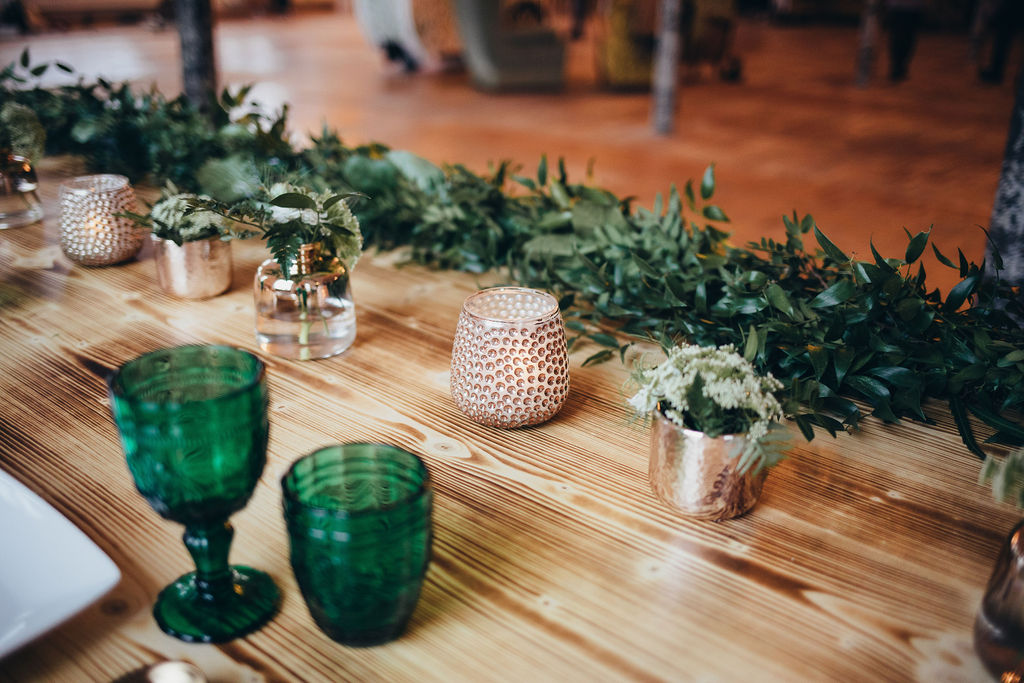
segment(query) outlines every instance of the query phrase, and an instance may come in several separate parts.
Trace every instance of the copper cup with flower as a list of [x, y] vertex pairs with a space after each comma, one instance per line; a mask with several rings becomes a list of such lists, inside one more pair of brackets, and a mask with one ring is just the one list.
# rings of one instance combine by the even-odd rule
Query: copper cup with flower
[[197, 208], [193, 202], [209, 198], [187, 193], [177, 193], [172, 190], [153, 206], [148, 216], [143, 218], [152, 228], [153, 255], [158, 285], [168, 294], [182, 299], [207, 299], [223, 293], [231, 287], [233, 264], [228, 221], [221, 215]]
[[787, 438], [779, 423], [783, 416], [783, 407], [776, 395], [783, 385], [769, 374], [762, 375], [730, 345], [716, 348], [687, 345], [672, 348], [663, 362], [654, 368], [638, 368], [633, 378], [640, 388], [629, 401], [638, 414], [651, 416], [649, 476], [653, 491], [664, 503], [691, 517], [718, 521], [739, 516], [750, 510], [758, 501], [769, 467], [780, 460]]

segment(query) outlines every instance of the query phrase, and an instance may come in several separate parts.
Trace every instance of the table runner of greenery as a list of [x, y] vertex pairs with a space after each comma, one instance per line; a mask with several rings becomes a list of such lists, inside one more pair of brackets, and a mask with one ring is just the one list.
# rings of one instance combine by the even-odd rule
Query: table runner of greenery
[[[820, 232], [811, 216], [784, 217], [784, 235], [739, 247], [729, 244], [725, 211], [713, 204], [714, 168], [648, 210], [598, 187], [570, 182], [562, 162], [550, 169], [545, 158], [528, 178], [504, 161], [482, 176], [460, 165], [436, 166], [413, 155], [376, 144], [349, 147], [328, 127], [301, 149], [288, 142], [287, 109], [270, 116], [248, 101], [249, 88], [221, 94], [220, 109], [207, 118], [181, 97], [170, 101], [154, 90], [144, 92], [100, 79], [45, 89], [38, 80], [51, 68], [73, 73], [64, 63], [32, 65], [27, 52], [0, 73], [0, 93], [35, 110], [47, 133], [47, 152], [81, 154], [93, 169], [203, 193], [228, 202], [245, 197], [260, 176], [290, 177], [318, 190], [356, 190], [373, 198], [355, 206], [367, 243], [383, 249], [409, 246], [413, 261], [435, 267], [480, 272], [503, 268], [517, 282], [559, 294], [574, 344], [586, 339], [600, 347], [586, 363], [621, 357], [637, 337], [656, 340], [665, 347], [683, 339], [703, 345], [733, 343], [762, 370], [770, 371], [787, 385], [798, 427], [809, 440], [816, 425], [832, 433], [855, 427], [863, 414], [852, 398], [871, 404], [872, 414], [889, 423], [905, 417], [928, 421], [921, 405], [928, 399], [947, 401], [967, 449], [986, 458], [968, 419], [969, 412], [994, 430], [989, 442], [1024, 446], [1024, 425], [1010, 418], [1024, 406], [1024, 318], [1020, 290], [993, 276], [958, 252], [949, 258], [923, 232], [908, 236], [908, 248], [899, 258], [883, 257], [871, 246], [873, 261], [854, 261]], [[935, 289], [929, 290], [921, 257], [929, 246], [942, 266], [957, 270], [960, 281], [944, 297]], [[1020, 457], [988, 464], [1004, 491], [1024, 481]]]

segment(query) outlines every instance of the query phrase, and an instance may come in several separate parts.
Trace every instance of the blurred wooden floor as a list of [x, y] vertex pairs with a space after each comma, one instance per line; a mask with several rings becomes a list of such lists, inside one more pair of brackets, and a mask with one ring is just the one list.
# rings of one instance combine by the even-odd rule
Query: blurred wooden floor
[[[590, 159], [595, 160], [593, 182], [650, 206], [656, 193], [700, 175], [707, 163], [717, 163], [718, 202], [732, 219], [736, 242], [782, 233], [781, 215], [789, 212], [812, 213], [824, 231], [846, 250], [870, 259], [869, 238], [886, 256], [901, 256], [905, 247], [904, 227], [914, 232], [934, 226], [934, 241], [945, 251], [981, 258], [984, 237], [978, 225], [988, 225], [1014, 96], [1010, 81], [998, 87], [980, 85], [968, 57], [966, 35], [924, 33], [907, 81], [895, 86], [884, 80], [884, 53], [871, 86], [860, 90], [853, 83], [857, 28], [841, 26], [781, 26], [751, 19], [740, 22], [736, 43], [744, 62], [745, 80], [738, 85], [719, 82], [710, 71], [685, 77], [675, 134], [667, 139], [652, 134], [648, 95], [605, 92], [596, 83], [592, 44], [586, 39], [570, 44], [569, 85], [564, 93], [495, 95], [474, 91], [465, 74], [403, 74], [364, 41], [353, 17], [337, 12], [220, 21], [216, 34], [222, 84], [259, 83], [254, 96], [269, 109], [289, 102], [295, 134], [316, 131], [325, 120], [351, 144], [374, 140], [418, 153], [436, 162], [461, 162], [483, 171], [489, 161], [511, 158], [531, 170], [544, 152], [551, 158], [564, 157], [571, 173], [581, 179]], [[0, 39], [0, 63], [12, 61], [27, 43], [35, 60], [63, 59], [87, 75], [155, 84], [168, 95], [181, 91], [176, 31], [133, 26], [100, 28]], [[945, 289], [955, 276], [930, 258], [927, 269]]]

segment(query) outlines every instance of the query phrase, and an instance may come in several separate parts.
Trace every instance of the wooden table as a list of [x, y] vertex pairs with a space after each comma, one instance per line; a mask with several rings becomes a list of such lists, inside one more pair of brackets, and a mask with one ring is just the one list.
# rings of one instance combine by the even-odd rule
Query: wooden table
[[[1020, 514], [976, 483], [979, 464], [962, 446], [947, 412], [935, 406], [936, 424], [883, 425], [869, 418], [857, 434], [795, 442], [789, 458], [772, 472], [759, 505], [746, 517], [723, 523], [688, 521], [655, 500], [647, 481], [647, 429], [631, 423], [623, 392], [626, 370], [616, 363], [580, 368], [589, 349], [573, 357], [570, 398], [555, 420], [534, 428], [504, 431], [473, 424], [455, 408], [448, 391], [449, 354], [461, 301], [480, 283], [471, 275], [393, 267], [393, 255], [366, 256], [353, 273], [359, 335], [351, 350], [330, 360], [299, 362], [265, 356], [272, 395], [269, 462], [250, 504], [236, 516], [232, 559], [269, 571], [283, 591], [282, 611], [267, 627], [247, 638], [222, 646], [187, 645], [160, 633], [149, 611], [159, 589], [191, 566], [177, 525], [161, 520], [137, 494], [126, 468], [99, 373], [157, 347], [197, 342], [227, 344], [255, 350], [251, 277], [265, 253], [259, 243], [236, 243], [233, 289], [227, 294], [204, 302], [174, 301], [157, 290], [148, 247], [136, 261], [103, 269], [73, 265], [59, 251], [56, 198], [59, 173], [42, 176], [47, 219], [41, 224], [0, 233], [0, 465], [66, 515], [114, 559], [124, 578], [109, 594], [68, 622], [0, 662], [2, 681], [105, 681], [164, 658], [191, 659], [214, 681], [351, 680], [982, 680], [985, 676], [972, 650], [970, 627], [999, 547]], [[347, 441], [393, 442], [424, 457], [436, 485], [434, 558], [408, 634], [386, 646], [349, 650], [317, 631], [300, 597], [288, 561], [278, 481], [290, 462], [318, 446]]]

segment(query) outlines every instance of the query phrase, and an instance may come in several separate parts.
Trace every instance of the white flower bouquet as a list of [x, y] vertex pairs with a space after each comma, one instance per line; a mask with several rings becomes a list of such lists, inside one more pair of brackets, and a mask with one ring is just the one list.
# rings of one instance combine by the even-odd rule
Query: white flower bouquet
[[252, 232], [244, 230], [236, 230], [232, 221], [225, 214], [210, 209], [208, 205], [216, 205], [210, 197], [181, 191], [169, 181], [162, 192], [161, 198], [150, 207], [149, 214], [126, 212], [117, 215], [133, 220], [138, 225], [150, 229], [153, 236], [170, 241], [180, 247], [185, 243], [217, 238], [226, 241], [236, 238], [246, 238], [252, 236]]
[[172, 241], [179, 246], [186, 242], [197, 241], [217, 237], [230, 240], [231, 234], [228, 229], [228, 222], [224, 217], [208, 211], [195, 211], [193, 205], [196, 200], [209, 198], [204, 196], [200, 197], [190, 193], [176, 193], [163, 196], [151, 209], [148, 218], [154, 236]]
[[738, 470], [756, 472], [781, 460], [786, 441], [786, 430], [779, 423], [785, 415], [777, 394], [784, 386], [770, 374], [762, 375], [730, 345], [719, 347], [703, 347], [692, 345], [672, 347], [663, 363], [652, 368], [637, 367], [632, 378], [640, 388], [628, 401], [637, 413], [646, 416], [657, 410], [679, 427], [699, 431], [712, 438], [730, 434], [743, 434], [747, 439], [737, 441], [740, 449], [732, 456], [740, 456]]

